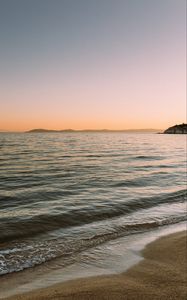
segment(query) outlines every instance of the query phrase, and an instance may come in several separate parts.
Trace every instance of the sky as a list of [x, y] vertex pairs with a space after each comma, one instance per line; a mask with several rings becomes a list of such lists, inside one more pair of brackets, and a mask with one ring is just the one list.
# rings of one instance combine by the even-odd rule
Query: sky
[[155, 128], [164, 129], [175, 124], [186, 122], [186, 0], [180, 0], [31, 0], [0, 0], [0, 130], [22, 131], [34, 128], [63, 129], [116, 129]]

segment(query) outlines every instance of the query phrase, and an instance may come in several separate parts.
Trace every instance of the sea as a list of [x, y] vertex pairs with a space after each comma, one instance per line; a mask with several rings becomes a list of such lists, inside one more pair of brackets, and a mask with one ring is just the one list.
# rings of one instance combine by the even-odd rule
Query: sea
[[45, 267], [45, 276], [49, 271], [58, 272], [58, 281], [68, 274], [67, 278], [73, 278], [89, 270], [89, 274], [93, 275], [96, 268], [99, 274], [110, 273], [112, 268], [121, 272], [128, 263], [121, 254], [134, 243], [139, 244], [147, 236], [154, 236], [155, 232], [167, 232], [169, 227], [174, 231], [185, 227], [187, 216], [186, 156], [187, 136], [181, 135], [145, 133], [105, 132], [64, 132], [62, 133], [0, 133], [0, 280], [11, 273], [21, 273], [25, 270], [36, 270], [42, 266]]

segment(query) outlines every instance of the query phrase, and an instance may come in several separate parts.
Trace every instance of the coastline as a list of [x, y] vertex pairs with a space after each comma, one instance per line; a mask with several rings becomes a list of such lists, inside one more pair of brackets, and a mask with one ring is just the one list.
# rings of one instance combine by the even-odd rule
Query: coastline
[[186, 251], [187, 245], [187, 234], [186, 230], [181, 232], [175, 233], [162, 237], [147, 245], [145, 249], [142, 252], [144, 259], [124, 273], [115, 275], [100, 276], [73, 280], [56, 284], [50, 287], [40, 289], [30, 292], [9, 297], [3, 299], [16, 300], [29, 300], [33, 299], [37, 300], [52, 299], [99, 299], [155, 299], [186, 299], [187, 293], [186, 263], [187, 263]]

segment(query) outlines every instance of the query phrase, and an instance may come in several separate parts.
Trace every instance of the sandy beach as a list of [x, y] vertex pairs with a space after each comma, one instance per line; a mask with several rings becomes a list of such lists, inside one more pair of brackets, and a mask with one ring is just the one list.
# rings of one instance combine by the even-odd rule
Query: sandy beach
[[148, 245], [143, 251], [144, 260], [130, 269], [126, 272], [118, 275], [102, 276], [87, 278], [65, 282], [48, 288], [38, 290], [24, 294], [6, 298], [10, 300], [22, 300], [73, 299], [81, 300], [88, 299], [125, 299], [129, 300], [136, 299], [186, 299], [187, 295], [187, 258], [186, 254], [187, 246], [187, 235], [185, 231], [176, 233], [163, 237]]

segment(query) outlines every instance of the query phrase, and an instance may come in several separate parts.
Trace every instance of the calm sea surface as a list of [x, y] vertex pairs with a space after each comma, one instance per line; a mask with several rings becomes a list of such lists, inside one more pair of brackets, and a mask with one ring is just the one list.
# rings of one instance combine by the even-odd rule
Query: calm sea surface
[[78, 133], [12, 134], [0, 133], [0, 275], [25, 269], [60, 257], [64, 266], [69, 265], [75, 260], [77, 255], [104, 243], [125, 236], [144, 232], [159, 227], [182, 222], [186, 219], [186, 135], [135, 134], [119, 133]]

